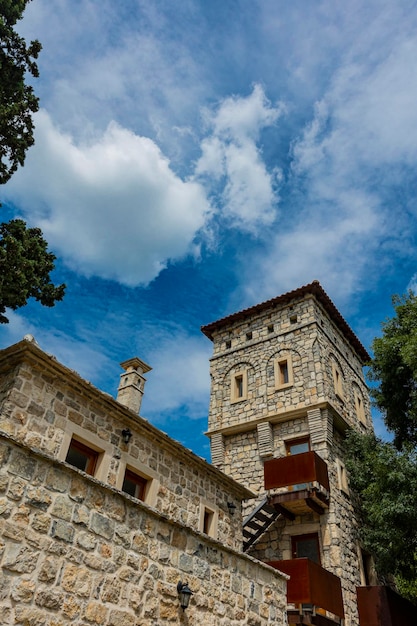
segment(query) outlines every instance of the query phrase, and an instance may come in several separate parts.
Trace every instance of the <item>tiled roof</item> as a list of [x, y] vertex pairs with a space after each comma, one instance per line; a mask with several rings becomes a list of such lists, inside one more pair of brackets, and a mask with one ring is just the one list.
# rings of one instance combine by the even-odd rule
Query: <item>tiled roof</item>
[[227, 316], [216, 321], [201, 327], [202, 332], [210, 339], [213, 340], [213, 334], [222, 328], [238, 321], [243, 321], [249, 317], [271, 308], [285, 305], [291, 302], [292, 300], [301, 298], [307, 295], [313, 295], [326, 311], [331, 319], [350, 343], [364, 364], [370, 360], [370, 356], [364, 347], [317, 280], [311, 283], [264, 302]]

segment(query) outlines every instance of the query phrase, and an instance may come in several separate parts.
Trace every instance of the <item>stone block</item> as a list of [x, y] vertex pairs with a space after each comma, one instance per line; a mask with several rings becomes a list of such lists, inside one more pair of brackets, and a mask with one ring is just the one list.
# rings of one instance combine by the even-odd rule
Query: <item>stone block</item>
[[91, 518], [90, 526], [90, 530], [98, 535], [103, 537], [107, 539], [111, 539], [114, 534], [115, 525], [114, 521], [94, 511], [93, 512]]
[[68, 543], [72, 543], [74, 539], [75, 531], [73, 527], [68, 523], [61, 520], [54, 520], [52, 524], [51, 536], [57, 539], [60, 539]]

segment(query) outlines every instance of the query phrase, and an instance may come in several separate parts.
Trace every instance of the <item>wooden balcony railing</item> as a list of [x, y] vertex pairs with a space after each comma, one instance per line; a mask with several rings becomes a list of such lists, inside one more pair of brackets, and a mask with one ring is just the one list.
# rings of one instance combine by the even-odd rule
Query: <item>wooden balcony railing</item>
[[357, 592], [359, 619], [360, 626], [414, 626], [417, 622], [417, 607], [397, 594], [391, 589], [385, 586], [366, 586], [357, 588]]
[[264, 481], [266, 490], [283, 487], [287, 487], [295, 485], [312, 483], [316, 482], [328, 491], [330, 490], [327, 466], [326, 462], [318, 455], [313, 451], [303, 453], [269, 460], [264, 463]]
[[344, 619], [344, 612], [341, 583], [339, 578], [319, 565], [306, 558], [299, 558], [290, 560], [268, 562], [267, 564], [291, 576], [287, 583], [287, 603], [297, 605], [311, 605], [316, 608], [330, 612], [338, 618]]

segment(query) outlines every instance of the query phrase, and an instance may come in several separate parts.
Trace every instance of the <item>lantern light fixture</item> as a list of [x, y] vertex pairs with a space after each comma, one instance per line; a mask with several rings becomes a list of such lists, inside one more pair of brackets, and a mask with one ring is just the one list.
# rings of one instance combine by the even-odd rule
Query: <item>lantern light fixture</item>
[[177, 590], [181, 607], [183, 611], [188, 608], [191, 596], [193, 593], [189, 587], [187, 582], [183, 582], [180, 580], [177, 585]]
[[122, 430], [122, 434], [123, 440], [125, 444], [128, 444], [130, 440], [132, 437], [132, 433], [129, 428], [126, 428]]
[[233, 516], [235, 512], [237, 507], [236, 506], [234, 502], [227, 502], [227, 506], [230, 514]]

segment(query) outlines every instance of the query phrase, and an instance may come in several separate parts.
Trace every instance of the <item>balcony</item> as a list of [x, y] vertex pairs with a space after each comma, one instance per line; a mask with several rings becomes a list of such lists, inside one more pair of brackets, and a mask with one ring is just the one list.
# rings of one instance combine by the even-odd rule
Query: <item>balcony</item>
[[344, 618], [344, 612], [341, 583], [339, 578], [319, 565], [306, 558], [298, 558], [298, 559], [268, 562], [267, 564], [281, 571], [290, 576], [287, 585], [287, 605], [295, 605], [294, 608], [288, 607], [288, 622], [295, 624], [314, 624], [318, 626], [334, 625], [341, 622]]
[[417, 620], [417, 607], [413, 605], [386, 586], [368, 586], [357, 588], [357, 592], [359, 619], [360, 626], [412, 626], [416, 624]]
[[303, 453], [269, 460], [264, 463], [264, 479], [265, 489], [270, 491], [269, 503], [285, 516], [293, 520], [295, 516], [313, 511], [321, 515], [329, 505], [329, 490], [330, 492], [327, 464], [319, 455], [313, 451]]

